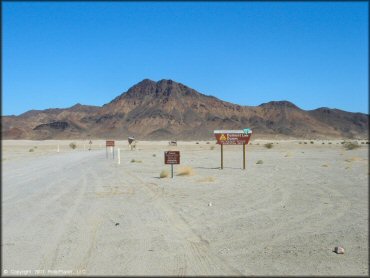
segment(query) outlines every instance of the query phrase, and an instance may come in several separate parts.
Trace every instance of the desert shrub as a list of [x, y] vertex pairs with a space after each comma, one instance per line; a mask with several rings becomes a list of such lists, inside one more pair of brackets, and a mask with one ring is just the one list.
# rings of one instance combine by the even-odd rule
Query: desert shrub
[[210, 142], [206, 142], [206, 144], [210, 144]]
[[299, 142], [299, 144], [302, 144], [302, 142]]
[[37, 149], [37, 146], [34, 146], [34, 149]]
[[156, 157], [156, 154], [151, 155], [154, 157]]
[[369, 141], [367, 141], [366, 144], [369, 144]]
[[364, 144], [366, 142], [361, 142], [361, 144]]
[[139, 160], [133, 159], [132, 158], [131, 163], [140, 163], [143, 161]]
[[322, 144], [325, 144], [325, 142], [322, 142]]
[[320, 166], [324, 167], [328, 167], [328, 165], [326, 164], [324, 164]]
[[214, 150], [215, 146], [211, 146], [210, 149], [210, 150]]
[[196, 142], [196, 144], [199, 144], [199, 142]]
[[32, 148], [28, 150], [30, 151], [28, 152], [34, 152], [34, 149]]
[[342, 140], [341, 144], [345, 144], [344, 140], [343, 142]]
[[257, 164], [263, 164], [263, 161], [262, 160], [258, 160], [256, 163]]
[[193, 175], [193, 169], [191, 167], [187, 166], [182, 166], [184, 167], [179, 168], [177, 175], [178, 176], [186, 176]]
[[314, 141], [310, 141], [310, 144], [314, 144]]
[[332, 144], [332, 142], [328, 142], [328, 144]]
[[75, 149], [77, 147], [76, 143], [72, 142], [69, 144], [69, 146], [70, 148]]
[[273, 143], [267, 143], [264, 145], [267, 149], [271, 149], [273, 147]]
[[214, 182], [215, 180], [215, 178], [211, 176], [207, 177], [205, 177], [201, 179], [197, 180], [200, 182]]
[[165, 178], [169, 176], [169, 171], [167, 170], [162, 170], [160, 173], [160, 178]]
[[307, 144], [307, 142], [304, 142], [304, 144]]
[[352, 150], [360, 147], [358, 143], [356, 141], [355, 143], [351, 142], [347, 142], [344, 144], [344, 148], [347, 150]]

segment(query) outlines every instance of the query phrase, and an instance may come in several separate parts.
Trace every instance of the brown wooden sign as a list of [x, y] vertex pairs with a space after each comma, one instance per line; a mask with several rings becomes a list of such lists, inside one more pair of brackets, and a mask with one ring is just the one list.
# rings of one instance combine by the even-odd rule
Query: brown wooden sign
[[222, 131], [219, 133], [214, 133], [215, 136], [217, 141], [217, 144], [230, 145], [241, 145], [248, 144], [251, 136], [251, 133], [247, 134], [243, 132], [244, 133], [225, 131], [227, 132], [222, 132]]
[[243, 145], [243, 169], [245, 169], [245, 155], [246, 149], [245, 147], [248, 143], [250, 139], [252, 132], [253, 131], [248, 128], [241, 130], [215, 130], [214, 133], [215, 136], [217, 141], [217, 144], [220, 144], [221, 148], [221, 169], [223, 169], [223, 145]]
[[115, 145], [115, 141], [113, 140], [106, 140], [106, 147], [114, 147]]
[[164, 154], [164, 160], [165, 164], [180, 164], [180, 152], [178, 151], [165, 151]]

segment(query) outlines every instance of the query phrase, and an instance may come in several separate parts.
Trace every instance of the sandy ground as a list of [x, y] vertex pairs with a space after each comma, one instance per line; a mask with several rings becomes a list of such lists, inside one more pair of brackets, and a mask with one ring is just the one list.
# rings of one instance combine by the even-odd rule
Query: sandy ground
[[[361, 143], [361, 148], [348, 151], [337, 141], [289, 141], [275, 141], [272, 149], [266, 149], [263, 144], [269, 141], [253, 141], [247, 148], [247, 170], [242, 170], [242, 146], [224, 146], [224, 169], [220, 170], [220, 147], [213, 142], [179, 142], [178, 147], [169, 147], [167, 142], [139, 142], [137, 151], [129, 151], [126, 141], [116, 142], [121, 151], [121, 165], [117, 164], [117, 152], [113, 160], [111, 152], [107, 160], [104, 141], [94, 141], [90, 152], [86, 141], [77, 141], [77, 149], [68, 148], [70, 141], [3, 141], [2, 166], [2, 274], [25, 275], [192, 275], [368, 275], [368, 145]], [[159, 178], [160, 172], [171, 167], [164, 164], [163, 152], [170, 149], [181, 151], [181, 165], [175, 165], [175, 178]], [[193, 169], [193, 175], [177, 176], [181, 166], [189, 166]], [[335, 246], [344, 246], [345, 254], [340, 256], [332, 251]], [[262, 164], [255, 163], [262, 159]]]

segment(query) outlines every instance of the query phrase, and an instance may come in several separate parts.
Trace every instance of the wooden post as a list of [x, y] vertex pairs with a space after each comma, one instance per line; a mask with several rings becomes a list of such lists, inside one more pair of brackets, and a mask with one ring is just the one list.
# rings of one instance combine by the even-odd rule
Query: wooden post
[[171, 178], [173, 178], [173, 164], [171, 164]]
[[221, 169], [223, 169], [223, 144], [221, 144]]
[[246, 145], [244, 142], [243, 147], [243, 169], [245, 169], [245, 164], [246, 160], [245, 162], [246, 152]]

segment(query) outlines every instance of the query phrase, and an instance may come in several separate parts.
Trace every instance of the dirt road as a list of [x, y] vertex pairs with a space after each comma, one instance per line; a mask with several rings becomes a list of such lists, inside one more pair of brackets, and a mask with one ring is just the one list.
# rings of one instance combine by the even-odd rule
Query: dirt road
[[[225, 150], [225, 170], [219, 170], [219, 152], [208, 145], [185, 145], [179, 148], [182, 154], [181, 163], [193, 167], [194, 175], [159, 179], [159, 171], [170, 168], [163, 165], [163, 150], [169, 147], [146, 144], [136, 151], [121, 150], [121, 165], [110, 157], [106, 159], [104, 149], [64, 151], [59, 153], [40, 144], [35, 153], [22, 154], [20, 149], [13, 155], [8, 151], [2, 159], [2, 231], [3, 273], [20, 274], [15, 271], [30, 271], [31, 275], [43, 274], [104, 275], [334, 275], [366, 275], [368, 271], [368, 191], [367, 187], [368, 171], [367, 148], [344, 152], [341, 146], [304, 146], [280, 143], [270, 150], [255, 145], [248, 148], [246, 171], [241, 170], [241, 155], [238, 148]], [[331, 249], [338, 245], [344, 246], [346, 253], [338, 256]], [[263, 160], [263, 164], [255, 164], [259, 160]]]

